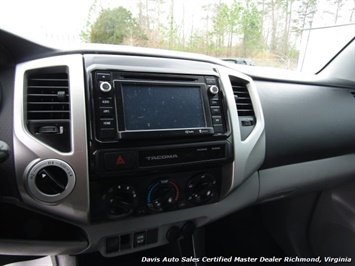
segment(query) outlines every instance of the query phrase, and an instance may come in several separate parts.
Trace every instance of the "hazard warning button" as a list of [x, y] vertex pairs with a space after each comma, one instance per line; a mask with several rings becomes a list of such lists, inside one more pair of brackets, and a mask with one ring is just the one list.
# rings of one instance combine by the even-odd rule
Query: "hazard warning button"
[[109, 152], [104, 154], [104, 161], [105, 169], [108, 170], [126, 170], [135, 168], [137, 164], [137, 156], [136, 152]]

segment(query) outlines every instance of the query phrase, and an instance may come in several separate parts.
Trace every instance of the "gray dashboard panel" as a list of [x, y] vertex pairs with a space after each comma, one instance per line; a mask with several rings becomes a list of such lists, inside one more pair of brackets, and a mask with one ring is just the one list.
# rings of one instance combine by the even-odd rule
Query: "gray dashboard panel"
[[87, 241], [46, 241], [24, 240], [16, 240], [0, 239], [0, 249], [2, 254], [12, 255], [16, 255], [20, 254], [23, 256], [27, 255], [28, 256], [39, 255], [46, 256], [50, 255], [69, 254], [74, 254], [79, 252], [83, 250], [87, 247]]
[[257, 81], [255, 82], [261, 101], [265, 119], [266, 147], [266, 156], [263, 168], [268, 168], [283, 165], [337, 156], [355, 152], [355, 100], [350, 90], [333, 87], [326, 87], [296, 84]]
[[259, 201], [265, 201], [283, 198], [284, 197], [312, 190], [319, 190], [332, 187], [348, 181], [354, 180], [355, 174], [355, 153], [346, 155], [307, 162], [277, 167], [259, 171], [260, 177], [260, 188]]

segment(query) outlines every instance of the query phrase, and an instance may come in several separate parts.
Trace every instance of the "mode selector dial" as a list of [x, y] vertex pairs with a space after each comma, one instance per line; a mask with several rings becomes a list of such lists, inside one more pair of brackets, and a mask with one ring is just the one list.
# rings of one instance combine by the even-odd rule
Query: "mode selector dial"
[[174, 206], [177, 201], [178, 201], [180, 192], [178, 187], [174, 181], [166, 179], [165, 179], [158, 181], [152, 185], [148, 191], [147, 200], [147, 204], [148, 206], [151, 210], [161, 212], [166, 210]]
[[202, 173], [195, 176], [191, 178], [187, 185], [186, 191], [187, 190], [188, 201], [194, 205], [201, 204], [206, 202], [214, 196], [215, 192], [216, 182], [215, 178], [211, 175], [206, 173]]
[[128, 215], [132, 213], [138, 204], [138, 199], [137, 194], [135, 190], [132, 186], [123, 184], [119, 184], [111, 187], [106, 190], [102, 197], [102, 200], [104, 204], [107, 216], [110, 217], [115, 218]]

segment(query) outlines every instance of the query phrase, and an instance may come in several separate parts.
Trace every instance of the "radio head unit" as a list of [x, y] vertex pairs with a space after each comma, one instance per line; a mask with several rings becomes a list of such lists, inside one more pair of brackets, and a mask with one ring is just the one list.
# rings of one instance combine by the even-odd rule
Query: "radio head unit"
[[226, 120], [223, 105], [223, 94], [219, 86], [217, 77], [211, 76], [175, 76], [159, 74], [144, 75], [140, 74], [135, 75], [111, 71], [96, 71], [93, 76], [93, 87], [96, 139], [103, 142], [108, 141], [115, 141], [127, 139], [135, 139], [179, 137], [224, 135], [227, 131]]

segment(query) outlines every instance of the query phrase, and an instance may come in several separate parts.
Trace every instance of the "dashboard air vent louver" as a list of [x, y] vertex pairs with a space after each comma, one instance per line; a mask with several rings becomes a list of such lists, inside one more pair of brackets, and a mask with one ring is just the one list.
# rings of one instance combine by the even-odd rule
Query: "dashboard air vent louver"
[[255, 115], [249, 93], [246, 85], [240, 82], [233, 81], [231, 80], [234, 96], [237, 108], [238, 114], [240, 117], [243, 116], [253, 116]]
[[69, 94], [68, 73], [47, 73], [45, 74], [33, 74], [28, 77], [28, 88], [27, 116], [28, 120], [47, 120], [45, 119], [55, 120], [70, 119]]
[[68, 70], [67, 67], [61, 67], [43, 68], [27, 72], [27, 85], [25, 89], [27, 93], [27, 100], [25, 106], [27, 106], [25, 117], [28, 131], [36, 138], [40, 140], [44, 143], [62, 152], [68, 152], [71, 150], [70, 131], [70, 94]]
[[244, 140], [248, 137], [255, 127], [256, 121], [254, 110], [251, 99], [248, 89], [246, 81], [236, 77], [230, 75], [230, 80], [234, 95], [237, 110], [238, 114], [239, 123], [240, 127], [241, 139]]

